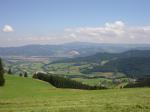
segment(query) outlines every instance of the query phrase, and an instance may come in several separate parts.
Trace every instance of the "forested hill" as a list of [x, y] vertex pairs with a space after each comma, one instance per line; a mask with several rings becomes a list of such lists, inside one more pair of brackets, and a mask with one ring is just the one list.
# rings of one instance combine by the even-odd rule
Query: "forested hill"
[[69, 59], [64, 60], [55, 62], [53, 63], [75, 63], [76, 65], [89, 64], [90, 64], [90, 66], [86, 66], [82, 68], [80, 68], [80, 72], [86, 74], [90, 74], [94, 72], [121, 72], [125, 74], [129, 77], [135, 78], [146, 77], [150, 77], [150, 50], [132, 50], [130, 51], [129, 51], [121, 53], [98, 53], [98, 54], [86, 57], [81, 57], [77, 58]]
[[52, 63], [79, 63], [83, 62], [92, 63], [98, 63], [104, 60], [111, 60], [120, 58], [124, 58], [137, 57], [150, 57], [150, 50], [129, 50], [131, 51], [127, 51], [122, 53], [107, 53], [105, 52], [101, 53], [101, 52], [94, 55], [83, 57], [72, 58], [56, 61]]
[[81, 69], [82, 74], [83, 73], [87, 73], [88, 74], [94, 72], [121, 72], [125, 74], [129, 77], [134, 78], [146, 77], [150, 77], [150, 57], [130, 57], [126, 58], [119, 58], [115, 60], [112, 60], [107, 63], [103, 65], [95, 65], [91, 68], [87, 68]]

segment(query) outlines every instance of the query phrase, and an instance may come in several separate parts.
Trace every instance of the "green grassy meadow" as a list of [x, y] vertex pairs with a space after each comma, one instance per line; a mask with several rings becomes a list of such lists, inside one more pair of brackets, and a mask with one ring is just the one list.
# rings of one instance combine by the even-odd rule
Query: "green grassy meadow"
[[0, 112], [150, 112], [150, 88], [144, 88], [124, 89], [119, 89], [97, 90], [88, 90], [66, 89], [59, 89], [54, 87], [48, 83], [34, 79], [15, 76], [5, 75], [6, 81], [6, 83], [4, 87], [0, 87]]

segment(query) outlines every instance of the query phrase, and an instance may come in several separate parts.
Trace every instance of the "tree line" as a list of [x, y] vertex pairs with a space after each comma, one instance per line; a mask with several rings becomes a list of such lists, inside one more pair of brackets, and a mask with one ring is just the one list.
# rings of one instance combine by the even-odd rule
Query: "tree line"
[[33, 78], [45, 81], [49, 83], [58, 88], [66, 88], [81, 89], [90, 90], [103, 89], [107, 89], [104, 87], [96, 86], [92, 86], [84, 84], [83, 84], [80, 82], [75, 81], [68, 78], [61, 77], [56, 75], [50, 74], [41, 73], [39, 72], [40, 73], [35, 73], [33, 76]]
[[125, 86], [124, 88], [130, 88], [143, 87], [150, 87], [150, 77], [144, 77], [142, 78], [138, 78], [134, 83], [130, 83]]

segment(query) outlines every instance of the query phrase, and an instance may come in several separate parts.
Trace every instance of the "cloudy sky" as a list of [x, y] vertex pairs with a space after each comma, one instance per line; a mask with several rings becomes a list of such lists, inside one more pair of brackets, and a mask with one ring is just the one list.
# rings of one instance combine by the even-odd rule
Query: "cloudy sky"
[[31, 44], [60, 44], [64, 43], [77, 41], [78, 42], [85, 42], [108, 43], [150, 43], [150, 0], [0, 0], [0, 46], [17, 46]]

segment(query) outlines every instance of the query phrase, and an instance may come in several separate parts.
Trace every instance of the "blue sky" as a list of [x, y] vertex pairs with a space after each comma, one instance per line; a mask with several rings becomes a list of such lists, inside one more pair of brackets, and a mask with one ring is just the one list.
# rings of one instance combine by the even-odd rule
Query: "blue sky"
[[[58, 44], [67, 42], [78, 41], [83, 41], [105, 43], [114, 43], [114, 38], [116, 38], [114, 34], [111, 34], [115, 28], [118, 30], [117, 22], [123, 23], [123, 30], [126, 34], [120, 37], [124, 39], [121, 39], [115, 41], [121, 43], [126, 43], [131, 42], [130, 39], [127, 39], [124, 37], [129, 35], [127, 33], [131, 34], [132, 43], [140, 41], [140, 38], [145, 39], [142, 43], [147, 43], [150, 39], [148, 39], [149, 34], [150, 16], [150, 0], [0, 0], [0, 46], [9, 46], [29, 44]], [[101, 38], [90, 36], [88, 32], [96, 33]], [[101, 30], [106, 30], [107, 35], [103, 35], [103, 31]], [[108, 35], [113, 37], [108, 39], [107, 37]], [[142, 30], [144, 34], [139, 34]], [[85, 30], [80, 31], [82, 27]], [[118, 31], [114, 30], [115, 34]], [[144, 38], [139, 36], [144, 35]], [[132, 29], [128, 31], [125, 29]], [[92, 29], [86, 29], [90, 27]], [[137, 37], [136, 40], [132, 40]], [[145, 27], [146, 29], [146, 35], [145, 32]], [[105, 25], [108, 23], [110, 25]], [[99, 32], [96, 30], [98, 28]], [[137, 32], [137, 34], [134, 33]]]

